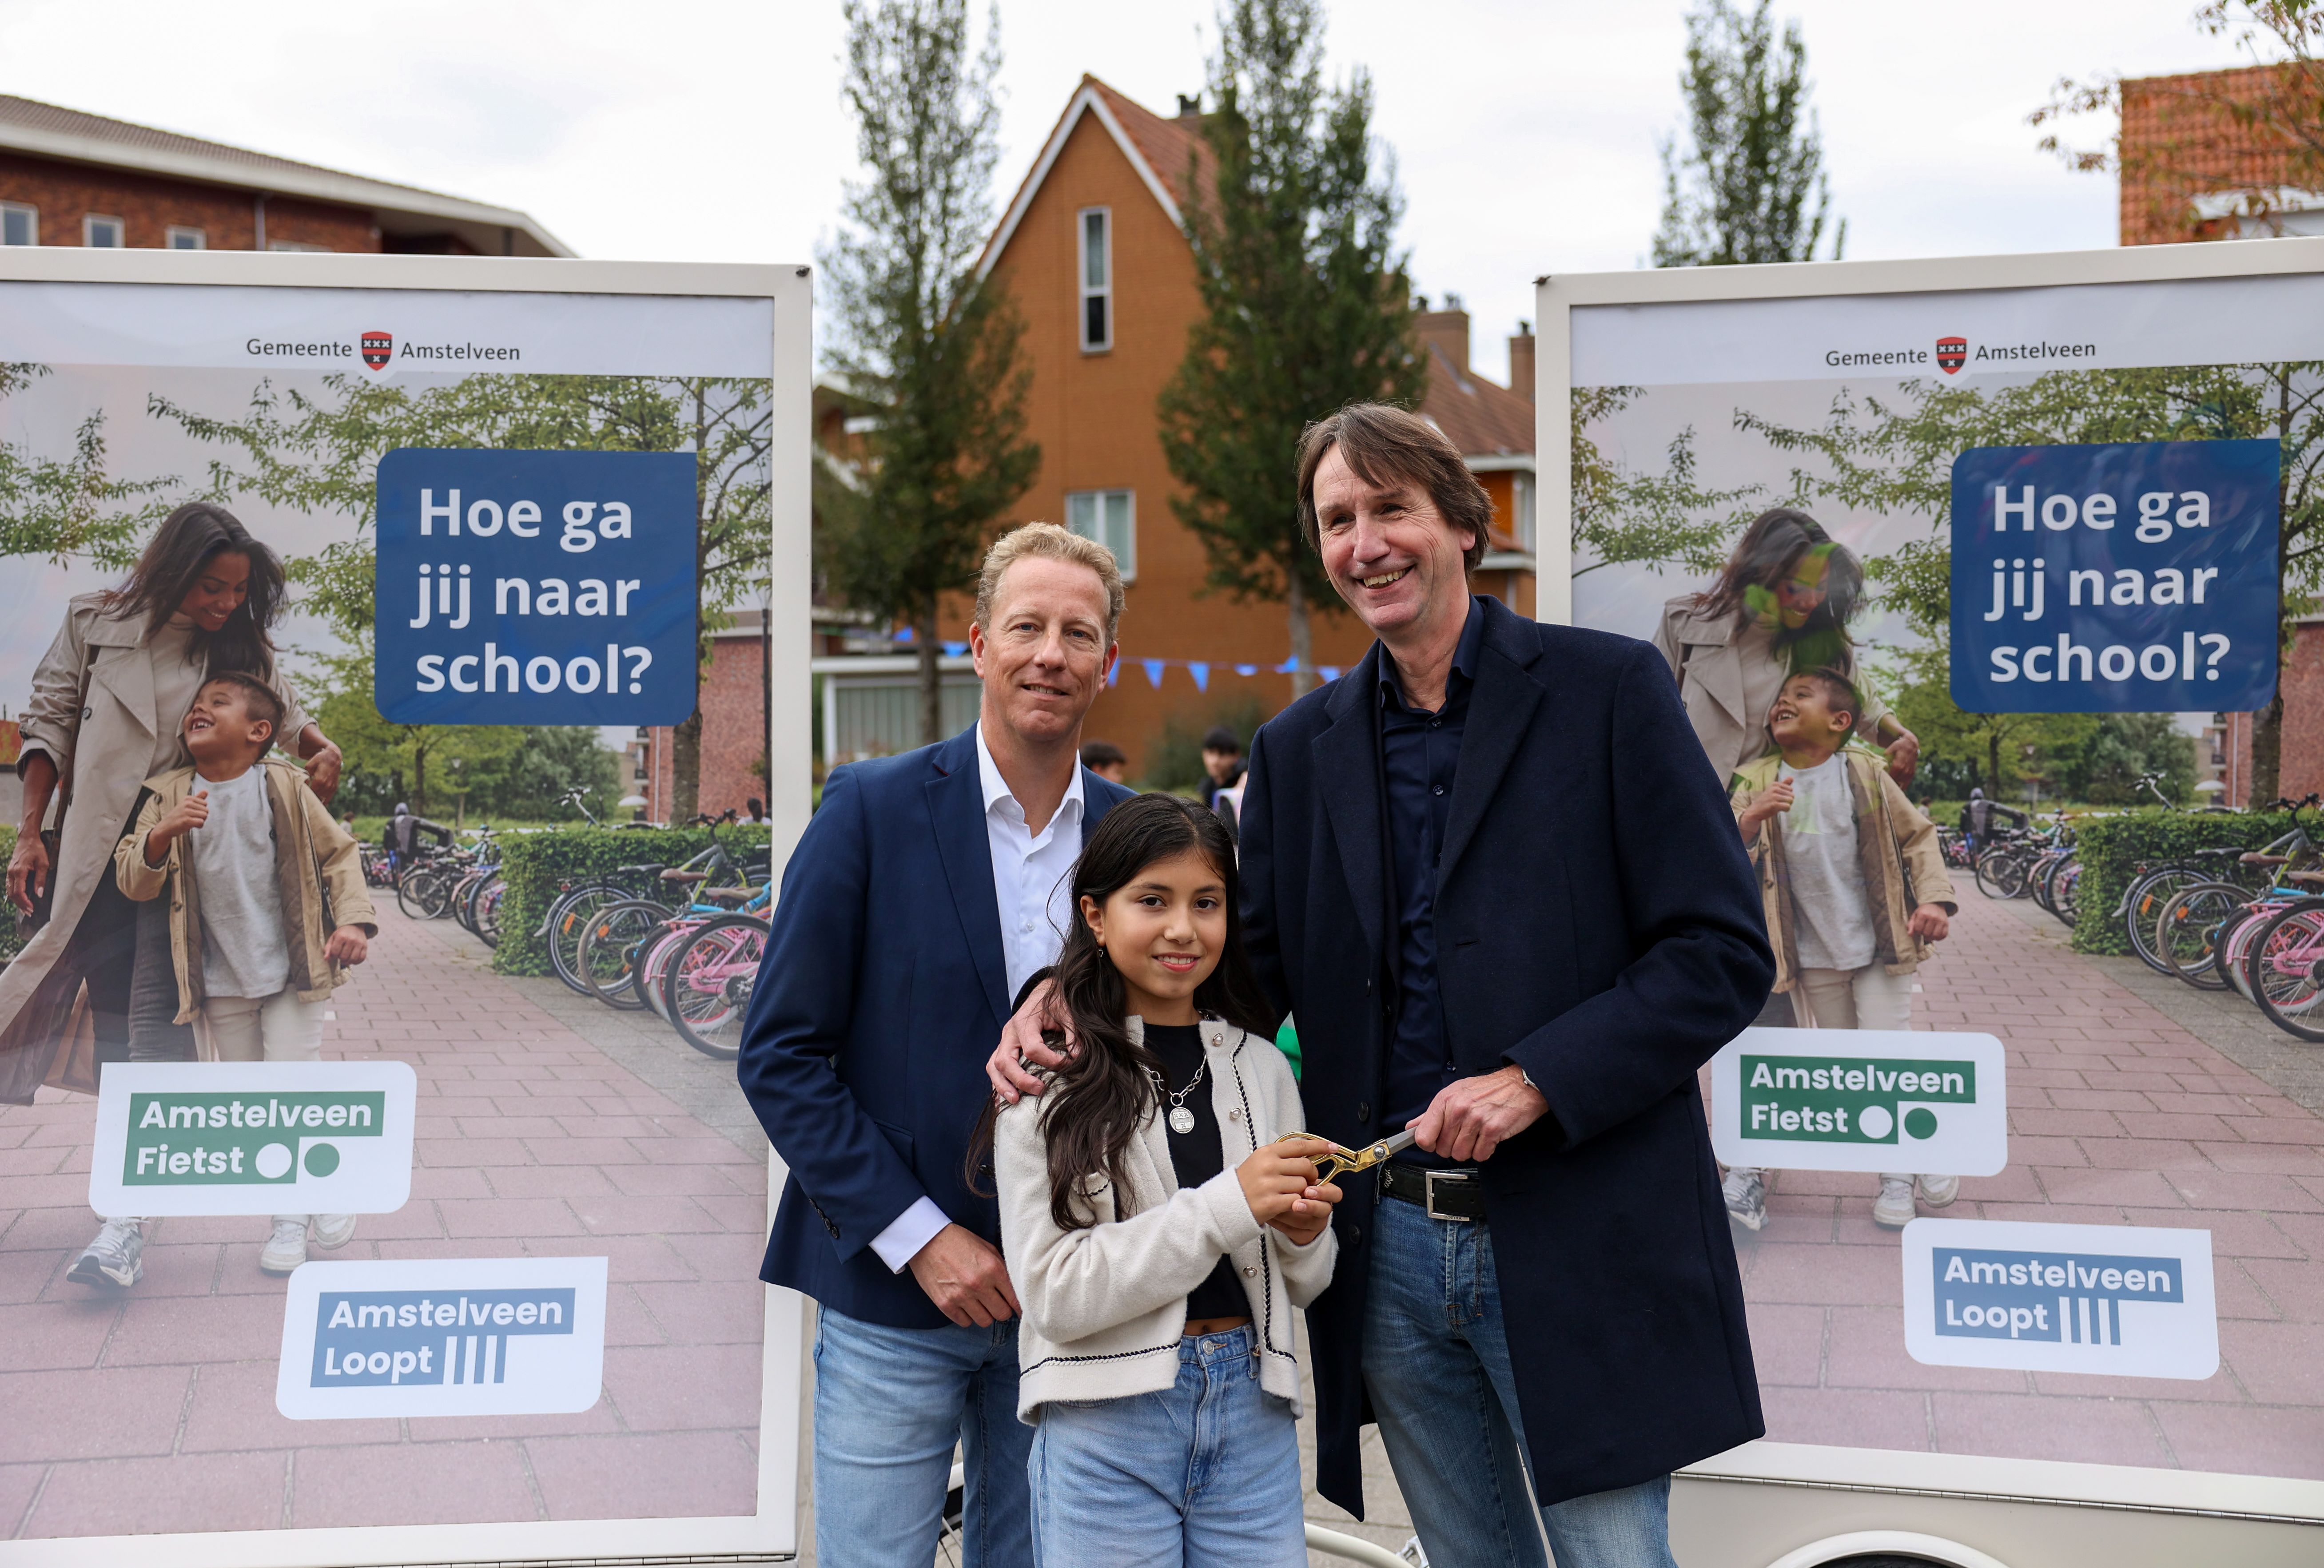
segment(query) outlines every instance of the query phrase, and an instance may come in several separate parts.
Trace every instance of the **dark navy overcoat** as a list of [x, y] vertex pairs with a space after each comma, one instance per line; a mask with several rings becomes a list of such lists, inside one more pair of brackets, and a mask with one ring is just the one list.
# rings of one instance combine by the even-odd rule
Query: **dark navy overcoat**
[[[1519, 1064], [1548, 1099], [1550, 1114], [1484, 1162], [1489, 1231], [1533, 1474], [1543, 1504], [1647, 1480], [1763, 1434], [1740, 1282], [1697, 1085], [1697, 1068], [1757, 1014], [1775, 976], [1756, 883], [1724, 793], [1687, 720], [1666, 665], [1646, 642], [1524, 619], [1489, 600], [1438, 875], [1436, 951], [1452, 1057], [1469, 1074]], [[1296, 1019], [1304, 1056], [1303, 1099], [1311, 1129], [1351, 1146], [1379, 1136], [1392, 927], [1378, 749], [1378, 645], [1346, 677], [1306, 695], [1258, 732], [1240, 820], [1245, 925], [1262, 984]], [[1370, 1419], [1360, 1364], [1374, 1181], [1352, 1177], [1337, 1218], [1340, 1257], [1333, 1285], [1309, 1311], [1319, 1411], [1319, 1485], [1324, 1495], [1360, 1515], [1360, 1426]]]

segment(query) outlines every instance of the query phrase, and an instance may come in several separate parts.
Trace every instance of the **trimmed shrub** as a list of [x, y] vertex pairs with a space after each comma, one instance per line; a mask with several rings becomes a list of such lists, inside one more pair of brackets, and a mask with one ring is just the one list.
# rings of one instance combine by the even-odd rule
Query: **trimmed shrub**
[[[5, 896], [5, 890], [0, 890], [0, 967], [4, 967], [23, 949], [23, 939], [18, 926], [18, 911]], [[0, 865], [4, 865], [13, 855], [18, 833], [15, 827], [0, 825]]]
[[[675, 867], [710, 847], [713, 830], [703, 828], [607, 830], [583, 827], [512, 837], [504, 841], [502, 868], [506, 885], [498, 913], [500, 941], [493, 957], [493, 969], [503, 974], [539, 976], [553, 973], [546, 941], [535, 936], [552, 903], [567, 886], [609, 876], [622, 866], [659, 862]], [[739, 862], [763, 859], [770, 845], [770, 830], [763, 826], [742, 825], [717, 829], [717, 839]]]
[[2114, 910], [2142, 865], [2162, 864], [2200, 848], [2227, 847], [2255, 850], [2292, 830], [2292, 812], [2191, 813], [2154, 809], [2086, 819], [2077, 824], [2076, 851], [2082, 867], [2077, 893], [2073, 946], [2078, 951], [2118, 955], [2130, 953], [2128, 938]]

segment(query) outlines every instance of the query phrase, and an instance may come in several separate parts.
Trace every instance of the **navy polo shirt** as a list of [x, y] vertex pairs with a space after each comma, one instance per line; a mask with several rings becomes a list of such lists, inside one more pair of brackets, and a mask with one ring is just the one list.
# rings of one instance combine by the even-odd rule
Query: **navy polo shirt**
[[[1408, 705], [1400, 688], [1393, 659], [1382, 649], [1379, 686], [1381, 775], [1389, 847], [1389, 907], [1395, 912], [1395, 1015], [1384, 1095], [1384, 1132], [1399, 1129], [1423, 1114], [1441, 1089], [1460, 1077], [1452, 1056], [1436, 966], [1438, 947], [1434, 909], [1437, 869], [1445, 836], [1457, 765], [1481, 642], [1483, 613], [1474, 597], [1455, 653], [1442, 707], [1433, 712]], [[1406, 1158], [1435, 1162], [1416, 1151]]]

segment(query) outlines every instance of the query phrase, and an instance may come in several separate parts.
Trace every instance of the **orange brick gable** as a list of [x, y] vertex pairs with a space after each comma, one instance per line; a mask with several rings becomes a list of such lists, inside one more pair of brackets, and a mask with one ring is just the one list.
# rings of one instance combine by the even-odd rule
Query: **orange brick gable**
[[[1170, 500], [1182, 492], [1170, 477], [1161, 447], [1155, 402], [1183, 357], [1188, 333], [1201, 314], [1191, 252], [1183, 234], [1098, 112], [1101, 103], [1136, 146], [1172, 161], [1180, 179], [1191, 156], [1195, 122], [1161, 120], [1087, 78], [1069, 109], [1062, 146], [1020, 199], [1025, 207], [991, 257], [992, 274], [1013, 297], [1025, 326], [1022, 350], [1033, 371], [1027, 435], [1042, 448], [1036, 481], [1005, 521], [1065, 520], [1069, 491], [1128, 489], [1134, 493], [1137, 564], [1120, 637], [1125, 664], [1117, 685], [1098, 699], [1084, 732], [1122, 746], [1137, 777], [1168, 719], [1199, 729], [1236, 700], [1255, 699], [1270, 714], [1290, 700], [1290, 677], [1270, 671], [1288, 656], [1284, 608], [1203, 591], [1208, 563], [1199, 539], [1175, 517]], [[1079, 347], [1077, 215], [1097, 206], [1111, 210], [1113, 239], [1114, 347], [1088, 354]], [[1370, 642], [1359, 621], [1316, 607], [1313, 648], [1318, 664], [1352, 665]], [[1169, 668], [1155, 690], [1136, 661], [1144, 656], [1213, 661], [1208, 694], [1198, 691], [1185, 668]], [[966, 637], [965, 599], [949, 608], [944, 637]], [[1240, 661], [1264, 666], [1257, 677], [1237, 677], [1229, 666]]]

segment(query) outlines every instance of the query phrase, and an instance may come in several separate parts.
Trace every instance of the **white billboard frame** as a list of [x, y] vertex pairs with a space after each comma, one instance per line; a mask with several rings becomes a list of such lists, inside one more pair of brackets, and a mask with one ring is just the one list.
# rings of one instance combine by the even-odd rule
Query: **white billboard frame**
[[[2324, 272], [2324, 236], [1991, 256], [1760, 265], [1540, 276], [1536, 281], [1537, 619], [1563, 624], [1572, 619], [1572, 411], [1574, 309], [1732, 303], [2238, 280]], [[1729, 1514], [1733, 1484], [1687, 1488], [1687, 1483], [1733, 1483], [1996, 1505], [2049, 1504], [2276, 1527], [2324, 1524], [2324, 1481], [2201, 1472], [1772, 1442], [1762, 1438], [1681, 1471], [1680, 1508], [1697, 1506]], [[1799, 1508], [1795, 1528], [1811, 1540], [1810, 1509]], [[1858, 1494], [1847, 1513], [1861, 1518], [1867, 1499]], [[1743, 1562], [1751, 1551], [1730, 1541], [1726, 1547]]]
[[[604, 1562], [622, 1559], [758, 1562], [797, 1556], [806, 1307], [796, 1291], [766, 1286], [755, 1515], [747, 1516], [383, 1526], [0, 1540], [0, 1568], [103, 1568], [134, 1556], [179, 1568], [355, 1568], [413, 1563]], [[812, 271], [807, 265], [640, 262], [563, 259], [0, 247], [0, 282], [726, 298], [769, 301], [772, 320], [768, 349], [771, 428], [796, 433], [770, 448], [772, 560], [806, 563], [811, 556]], [[769, 625], [793, 628], [798, 636], [772, 638], [769, 667], [770, 846], [779, 865], [802, 835], [811, 812], [810, 573], [770, 572]], [[787, 1171], [770, 1150], [768, 1192], [779, 1193]]]

